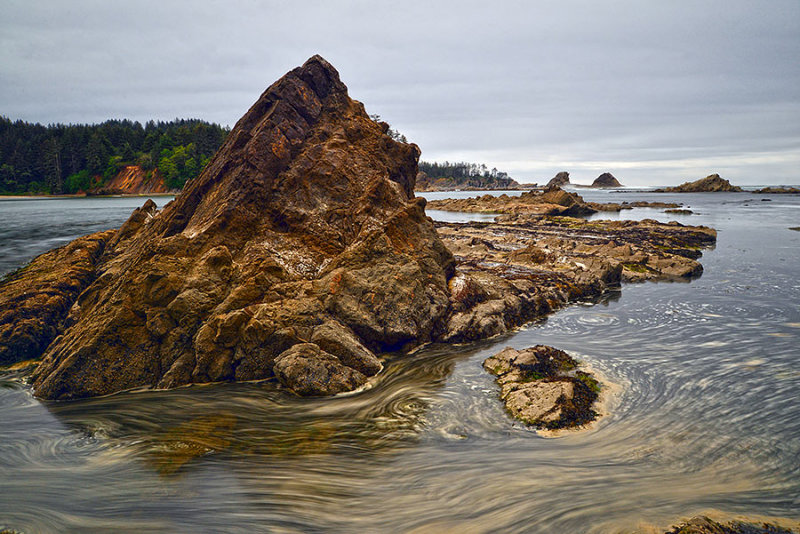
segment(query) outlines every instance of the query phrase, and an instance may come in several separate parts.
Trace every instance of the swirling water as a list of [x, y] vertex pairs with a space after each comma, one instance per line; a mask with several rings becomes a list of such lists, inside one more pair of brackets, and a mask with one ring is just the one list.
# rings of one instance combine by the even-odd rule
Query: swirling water
[[[622, 218], [653, 218], [714, 226], [719, 232], [717, 248], [704, 254], [705, 275], [689, 283], [627, 285], [598, 303], [577, 305], [501, 338], [464, 346], [429, 346], [410, 356], [394, 355], [370, 389], [330, 399], [297, 399], [270, 383], [222, 384], [163, 391], [133, 392], [71, 403], [37, 401], [14, 373], [0, 377], [0, 526], [28, 532], [616, 532], [637, 530], [644, 523], [662, 526], [703, 510], [794, 517], [800, 516], [800, 236], [800, 201], [796, 196], [717, 195], [663, 195], [580, 191], [589, 200], [674, 200], [690, 205], [697, 215], [668, 215], [650, 208], [622, 212]], [[503, 346], [523, 347], [544, 342], [569, 351], [617, 385], [607, 407], [608, 414], [589, 429], [548, 439], [507, 418], [497, 397], [497, 388], [480, 363]], [[0, 201], [3, 273], [23, 264], [34, 255], [78, 234], [119, 225], [142, 199], [92, 199], [86, 200]]]

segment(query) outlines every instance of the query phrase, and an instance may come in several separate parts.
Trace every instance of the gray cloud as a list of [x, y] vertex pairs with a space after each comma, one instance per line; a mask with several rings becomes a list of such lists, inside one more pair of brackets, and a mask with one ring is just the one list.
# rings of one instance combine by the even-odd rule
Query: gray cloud
[[800, 3], [795, 0], [675, 2], [468, 2], [293, 2], [271, 1], [182, 2], [32, 1], [6, 0], [0, 4], [0, 114], [38, 122], [94, 122], [114, 117], [142, 120], [193, 116], [232, 125], [271, 82], [316, 52], [336, 65], [352, 94], [422, 147], [424, 159], [481, 161], [505, 170], [522, 181], [542, 181], [560, 170], [569, 170], [577, 180], [587, 182], [608, 169], [627, 184], [672, 183], [719, 172], [737, 183], [800, 183]]

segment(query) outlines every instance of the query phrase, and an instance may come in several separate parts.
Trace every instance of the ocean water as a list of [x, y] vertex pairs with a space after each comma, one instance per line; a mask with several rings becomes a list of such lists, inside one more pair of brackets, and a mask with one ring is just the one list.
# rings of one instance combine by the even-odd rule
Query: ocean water
[[[717, 247], [703, 255], [704, 275], [692, 282], [627, 285], [598, 302], [578, 304], [505, 336], [470, 345], [427, 347], [411, 355], [392, 355], [370, 390], [331, 399], [300, 399], [277, 388], [272, 382], [216, 385], [131, 393], [69, 403], [41, 402], [15, 374], [0, 376], [0, 526], [27, 532], [523, 532], [563, 533], [648, 531], [704, 511], [799, 518], [800, 509], [800, 231], [800, 197], [741, 194], [655, 194], [581, 190], [587, 201], [675, 200], [691, 207], [695, 215], [669, 215], [650, 207], [624, 211], [620, 217], [710, 225], [719, 231]], [[506, 346], [521, 347], [545, 343], [567, 350], [606, 378], [604, 416], [590, 429], [546, 437], [508, 418], [497, 397], [497, 387], [480, 362]], [[17, 268], [39, 253], [85, 233], [118, 226], [143, 199], [0, 200], [0, 273]]]

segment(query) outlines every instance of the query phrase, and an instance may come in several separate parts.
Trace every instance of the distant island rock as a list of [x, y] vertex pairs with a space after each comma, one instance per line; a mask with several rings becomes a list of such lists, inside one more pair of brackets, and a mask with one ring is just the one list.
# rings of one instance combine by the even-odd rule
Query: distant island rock
[[569, 173], [565, 171], [560, 171], [562, 172], [557, 173], [554, 177], [549, 180], [545, 187], [548, 188], [556, 186], [561, 187], [570, 184]]
[[657, 189], [653, 192], [668, 193], [683, 193], [706, 192], [740, 192], [744, 191], [740, 187], [732, 185], [729, 181], [722, 178], [717, 174], [712, 174], [702, 179], [691, 182], [687, 182], [678, 186]]
[[800, 188], [794, 187], [784, 186], [780, 187], [770, 186], [764, 188], [753, 191], [753, 193], [758, 194], [800, 194]]
[[610, 173], [606, 172], [597, 177], [591, 185], [591, 187], [596, 188], [614, 188], [623, 187], [621, 183]]

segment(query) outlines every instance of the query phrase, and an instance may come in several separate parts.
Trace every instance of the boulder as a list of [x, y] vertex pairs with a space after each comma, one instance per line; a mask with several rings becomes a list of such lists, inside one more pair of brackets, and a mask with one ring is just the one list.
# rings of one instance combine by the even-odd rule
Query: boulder
[[[44, 358], [32, 377], [35, 394], [48, 400], [98, 396], [138, 387], [170, 388], [193, 383], [270, 378], [277, 374], [282, 383], [302, 395], [325, 395], [356, 388], [381, 368], [375, 354], [411, 347], [435, 338], [444, 330], [449, 302], [448, 280], [454, 273], [454, 260], [424, 213], [425, 200], [413, 196], [419, 151], [416, 145], [395, 141], [388, 134], [388, 125], [372, 121], [360, 103], [351, 99], [335, 68], [317, 55], [270, 86], [236, 125], [203, 172], [160, 212], [148, 203], [115, 233], [88, 268], [89, 273], [57, 308], [69, 311], [29, 356], [44, 350]], [[61, 295], [52, 279], [39, 277], [29, 282]], [[11, 312], [12, 331], [27, 319]]]

